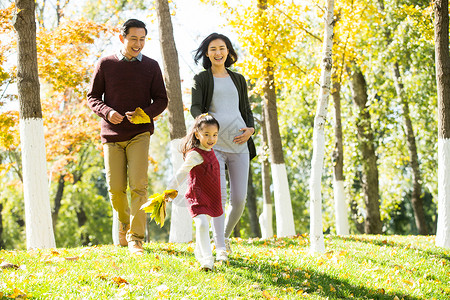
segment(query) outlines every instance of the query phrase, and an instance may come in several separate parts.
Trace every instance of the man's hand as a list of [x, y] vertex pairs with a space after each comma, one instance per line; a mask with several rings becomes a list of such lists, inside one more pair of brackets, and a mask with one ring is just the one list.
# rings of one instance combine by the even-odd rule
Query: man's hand
[[131, 123], [133, 123], [131, 119], [132, 117], [135, 113], [135, 111], [129, 111], [125, 113], [125, 114], [127, 118], [130, 122]]
[[108, 120], [113, 124], [118, 124], [122, 122], [124, 117], [116, 111], [115, 110], [111, 110], [108, 114]]
[[248, 127], [244, 127], [246, 128], [242, 128], [239, 130], [244, 132], [234, 138], [233, 142], [237, 144], [242, 144], [246, 143], [251, 136], [254, 132], [255, 131], [254, 128]]

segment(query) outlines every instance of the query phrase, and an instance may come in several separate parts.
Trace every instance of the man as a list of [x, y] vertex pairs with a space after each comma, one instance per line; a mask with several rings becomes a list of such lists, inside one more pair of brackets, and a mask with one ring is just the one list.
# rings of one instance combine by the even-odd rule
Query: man
[[[147, 201], [148, 173], [148, 157], [150, 137], [154, 130], [153, 118], [162, 113], [167, 106], [168, 102], [166, 91], [160, 67], [157, 62], [141, 53], [145, 43], [147, 32], [144, 22], [134, 19], [129, 19], [121, 26], [119, 38], [123, 45], [120, 51], [116, 54], [102, 58], [96, 66], [87, 96], [89, 107], [101, 118], [101, 141], [103, 145], [106, 174], [110, 198], [113, 208], [117, 211], [120, 224], [119, 231], [119, 242], [121, 246], [127, 246], [132, 254], [143, 255], [142, 245], [145, 234], [146, 215], [144, 211], [140, 210], [141, 205]], [[135, 124], [131, 121], [135, 111], [139, 106], [150, 118], [150, 123], [142, 124]], [[128, 180], [131, 195], [130, 206], [127, 197], [127, 182]]]

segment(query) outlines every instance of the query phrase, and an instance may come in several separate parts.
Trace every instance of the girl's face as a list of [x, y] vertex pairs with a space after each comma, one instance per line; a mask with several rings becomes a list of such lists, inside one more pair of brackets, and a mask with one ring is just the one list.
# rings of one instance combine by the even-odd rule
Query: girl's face
[[224, 66], [226, 60], [228, 55], [229, 51], [225, 43], [222, 39], [218, 39], [211, 41], [209, 45], [208, 46], [208, 50], [206, 55], [210, 60], [212, 64], [212, 66], [220, 67]]
[[216, 144], [218, 137], [218, 127], [214, 124], [203, 124], [199, 130], [195, 132], [195, 137], [199, 140], [201, 145], [208, 150], [209, 150]]

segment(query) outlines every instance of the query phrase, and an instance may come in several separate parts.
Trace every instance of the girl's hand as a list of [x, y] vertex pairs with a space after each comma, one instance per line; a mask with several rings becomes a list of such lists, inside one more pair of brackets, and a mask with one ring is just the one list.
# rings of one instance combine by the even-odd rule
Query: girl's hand
[[246, 143], [251, 136], [254, 132], [255, 131], [254, 128], [248, 127], [244, 127], [246, 128], [242, 128], [239, 130], [244, 132], [234, 138], [233, 142], [237, 144], [242, 144]]

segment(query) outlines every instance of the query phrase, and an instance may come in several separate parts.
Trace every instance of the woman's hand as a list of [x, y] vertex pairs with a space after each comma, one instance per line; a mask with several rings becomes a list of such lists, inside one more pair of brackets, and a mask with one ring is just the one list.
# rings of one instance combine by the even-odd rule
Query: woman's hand
[[239, 130], [244, 132], [234, 138], [233, 142], [237, 144], [241, 144], [246, 143], [251, 136], [254, 132], [255, 131], [254, 128], [250, 127], [244, 127], [246, 128], [242, 128]]

